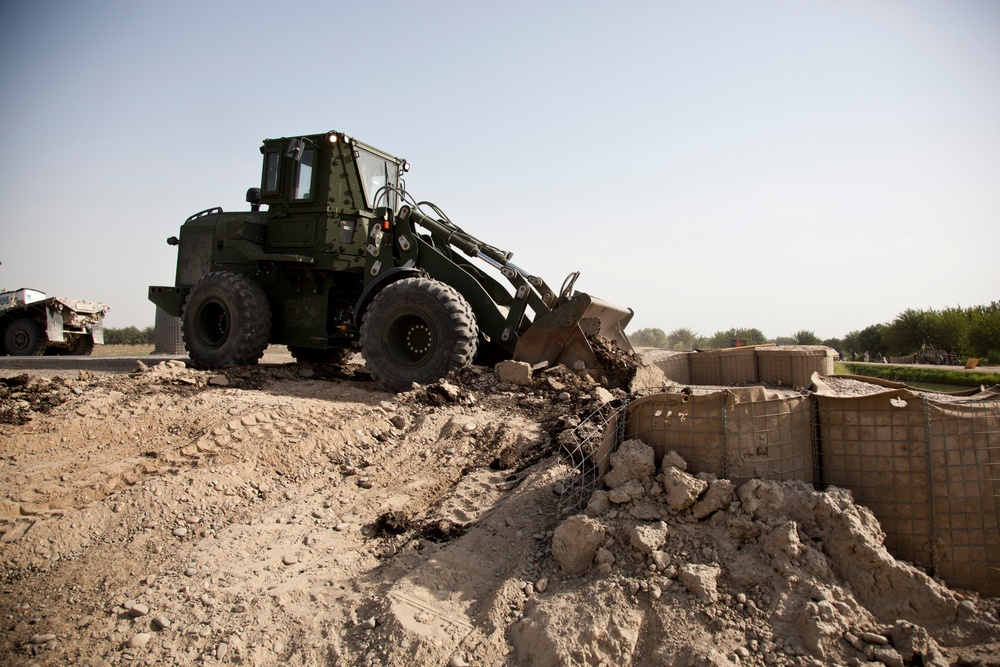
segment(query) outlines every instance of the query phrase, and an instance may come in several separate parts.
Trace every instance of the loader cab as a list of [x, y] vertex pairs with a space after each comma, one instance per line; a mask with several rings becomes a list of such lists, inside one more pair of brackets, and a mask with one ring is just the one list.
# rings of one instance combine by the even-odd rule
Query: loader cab
[[263, 158], [258, 206], [267, 206], [261, 218], [266, 224], [264, 251], [270, 254], [291, 256], [317, 270], [362, 272], [364, 268], [368, 232], [378, 207], [398, 208], [401, 177], [407, 166], [404, 161], [338, 132], [264, 140], [261, 149]]
[[277, 217], [295, 213], [323, 213], [353, 217], [371, 215], [375, 208], [386, 207], [396, 210], [400, 204], [398, 194], [402, 175], [408, 168], [406, 161], [399, 159], [341, 133], [330, 132], [323, 134], [265, 140], [261, 149], [263, 157], [260, 200]]

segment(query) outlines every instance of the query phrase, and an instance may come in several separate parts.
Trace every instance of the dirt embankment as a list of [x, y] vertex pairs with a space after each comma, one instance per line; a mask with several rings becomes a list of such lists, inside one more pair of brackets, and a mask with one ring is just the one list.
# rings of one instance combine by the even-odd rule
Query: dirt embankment
[[491, 370], [474, 368], [447, 382], [396, 395], [378, 391], [358, 365], [338, 370], [270, 364], [218, 374], [195, 371], [170, 362], [129, 374], [52, 379], [27, 375], [0, 380], [0, 662], [7, 664], [495, 665], [646, 664], [786, 665], [879, 661], [883, 664], [999, 664], [997, 601], [951, 590], [884, 552], [877, 521], [843, 491], [820, 493], [800, 485], [754, 482], [735, 489], [721, 480], [690, 475], [678, 457], [656, 465], [639, 442], [621, 450], [607, 488], [595, 495], [583, 516], [559, 517], [557, 492], [569, 469], [553, 445], [612, 393], [561, 367], [536, 374], [523, 385], [501, 381]]

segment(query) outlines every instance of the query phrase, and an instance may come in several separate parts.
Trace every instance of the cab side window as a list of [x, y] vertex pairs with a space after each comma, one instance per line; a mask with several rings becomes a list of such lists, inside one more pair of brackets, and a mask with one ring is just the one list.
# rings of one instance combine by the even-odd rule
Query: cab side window
[[277, 152], [267, 152], [265, 159], [265, 168], [263, 182], [263, 192], [272, 193], [278, 191], [279, 176], [280, 154]]
[[314, 170], [315, 154], [315, 148], [305, 148], [302, 152], [300, 161], [296, 162], [294, 185], [294, 199], [299, 200], [311, 199], [312, 189], [312, 179]]

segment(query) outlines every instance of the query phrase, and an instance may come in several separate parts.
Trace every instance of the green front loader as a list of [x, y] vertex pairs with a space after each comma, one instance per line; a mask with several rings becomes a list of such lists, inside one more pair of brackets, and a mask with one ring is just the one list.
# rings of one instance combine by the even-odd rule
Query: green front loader
[[456, 226], [432, 203], [415, 201], [405, 190], [401, 179], [409, 164], [339, 132], [264, 140], [261, 186], [247, 191], [250, 212], [225, 212], [216, 206], [189, 217], [168, 243], [179, 246], [175, 285], [149, 287], [149, 299], [168, 313], [180, 317], [184, 342], [194, 365], [210, 369], [257, 362], [268, 343], [286, 344], [297, 360], [336, 364], [360, 349], [373, 376], [384, 388], [397, 391], [438, 379], [477, 360], [489, 362], [512, 358], [530, 363], [564, 364], [599, 377], [603, 374], [587, 336], [603, 335], [625, 350], [633, 349], [623, 331], [633, 312], [572, 289], [578, 273], [571, 274], [557, 293], [538, 277], [511, 263], [512, 253], [490, 246]]

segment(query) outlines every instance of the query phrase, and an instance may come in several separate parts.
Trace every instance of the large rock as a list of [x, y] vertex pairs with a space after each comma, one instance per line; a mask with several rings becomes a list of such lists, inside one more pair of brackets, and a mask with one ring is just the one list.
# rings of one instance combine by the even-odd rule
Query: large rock
[[598, 547], [602, 544], [605, 538], [605, 529], [602, 524], [582, 514], [578, 514], [568, 518], [556, 528], [553, 535], [552, 550], [553, 559], [569, 574], [579, 574], [586, 571], [592, 564], [596, 555]]
[[608, 496], [609, 501], [616, 504], [624, 504], [642, 498], [646, 495], [646, 490], [642, 483], [638, 480], [632, 479], [609, 491]]
[[718, 601], [717, 580], [722, 570], [716, 565], [684, 564], [678, 571], [678, 578], [685, 587], [703, 601], [713, 603]]
[[923, 627], [901, 620], [897, 620], [889, 632], [893, 645], [907, 664], [922, 664], [926, 667], [943, 667], [948, 664], [936, 642]]
[[671, 466], [675, 467], [683, 471], [687, 471], [687, 464], [684, 458], [674, 450], [670, 450], [664, 456], [661, 462], [661, 469], [665, 471]]
[[627, 440], [614, 452], [610, 456], [611, 469], [605, 476], [605, 483], [609, 488], [613, 489], [631, 480], [641, 480], [654, 475], [656, 470], [655, 461], [655, 453], [653, 448], [638, 440]]
[[692, 514], [695, 519], [700, 520], [720, 510], [727, 508], [732, 502], [734, 496], [735, 486], [731, 480], [725, 479], [715, 479], [708, 482], [708, 488], [692, 509]]
[[532, 385], [532, 366], [525, 362], [510, 360], [505, 360], [498, 363], [495, 368], [499, 381], [524, 386]]
[[772, 480], [752, 479], [737, 489], [737, 494], [742, 504], [743, 510], [754, 519], [765, 521], [782, 516], [786, 513], [785, 500], [785, 487], [780, 483]]
[[774, 559], [774, 565], [778, 566], [785, 565], [797, 559], [802, 551], [802, 547], [795, 521], [785, 521], [764, 538], [763, 543], [764, 552]]
[[662, 547], [666, 540], [668, 533], [668, 526], [661, 521], [654, 524], [648, 525], [631, 525], [628, 529], [630, 544], [635, 548], [641, 552], [648, 555]]
[[672, 512], [678, 513], [694, 505], [700, 496], [708, 488], [708, 483], [671, 466], [664, 469], [663, 474], [663, 485], [666, 495], [665, 503]]
[[611, 504], [606, 491], [602, 490], [597, 490], [592, 494], [586, 507], [583, 513], [590, 517], [597, 517], [610, 509]]

